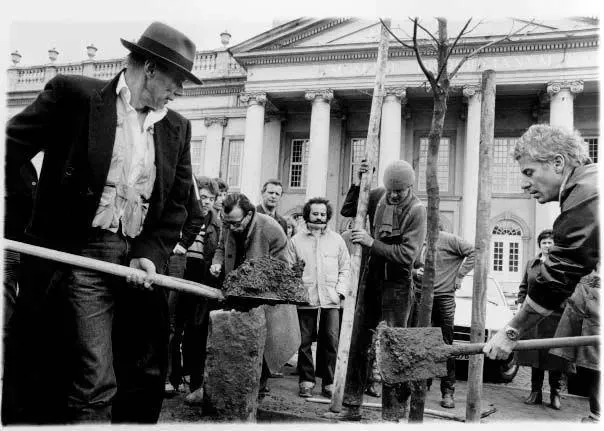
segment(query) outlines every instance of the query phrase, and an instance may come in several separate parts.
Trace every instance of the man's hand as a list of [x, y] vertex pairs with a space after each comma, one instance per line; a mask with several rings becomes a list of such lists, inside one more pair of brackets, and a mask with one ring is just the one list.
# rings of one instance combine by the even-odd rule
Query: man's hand
[[212, 264], [210, 267], [210, 273], [215, 277], [219, 277], [222, 267], [222, 265], [220, 264]]
[[457, 277], [455, 280], [454, 287], [456, 291], [460, 289], [462, 284], [463, 277]]
[[508, 358], [515, 346], [516, 346], [517, 342], [510, 339], [506, 334], [505, 329], [501, 329], [487, 342], [483, 349], [483, 351], [489, 359], [497, 359], [502, 360]]
[[340, 308], [344, 308], [345, 296], [343, 294], [339, 294], [340, 304]]
[[142, 288], [151, 290], [152, 286], [156, 273], [156, 268], [153, 262], [146, 258], [135, 258], [130, 261], [130, 267], [133, 268], [140, 269], [146, 272], [146, 276], [133, 275], [129, 275], [126, 279], [128, 283], [132, 283], [137, 287], [142, 287]]
[[412, 276], [416, 278], [421, 281], [423, 278], [424, 272], [424, 268], [422, 267], [420, 267], [416, 269], [412, 269]]
[[177, 243], [173, 250], [173, 254], [176, 255], [183, 255], [185, 254], [187, 250], [179, 243]]
[[374, 240], [368, 232], [364, 229], [353, 229], [351, 235], [351, 239], [353, 243], [357, 244], [357, 243], [369, 248], [373, 246]]

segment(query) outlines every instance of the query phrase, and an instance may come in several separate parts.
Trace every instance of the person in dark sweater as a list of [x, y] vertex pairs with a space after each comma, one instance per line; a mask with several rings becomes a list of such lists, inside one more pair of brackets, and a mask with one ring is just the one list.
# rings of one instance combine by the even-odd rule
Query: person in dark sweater
[[258, 213], [268, 215], [275, 219], [283, 229], [287, 235], [287, 222], [282, 216], [277, 213], [277, 208], [280, 202], [283, 190], [282, 183], [276, 179], [269, 179], [264, 184], [262, 188], [262, 203], [255, 208]]
[[[462, 279], [474, 268], [475, 254], [474, 248], [470, 243], [455, 235], [444, 231], [443, 226], [439, 225], [439, 235], [436, 245], [436, 264], [434, 282], [434, 295], [432, 311], [432, 324], [436, 327], [441, 327], [445, 344], [453, 344], [455, 308], [455, 291], [460, 288]], [[448, 408], [455, 408], [454, 395], [456, 379], [455, 374], [455, 359], [451, 358], [447, 360], [447, 375], [441, 378], [441, 406]], [[414, 271], [414, 278], [421, 282], [423, 275], [424, 258], [423, 253], [419, 266]]]

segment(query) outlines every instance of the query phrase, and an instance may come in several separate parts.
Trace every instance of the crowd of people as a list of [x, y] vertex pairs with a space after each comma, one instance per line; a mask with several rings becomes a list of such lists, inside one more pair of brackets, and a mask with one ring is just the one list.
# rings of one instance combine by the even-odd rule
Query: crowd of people
[[[90, 78], [61, 76], [52, 79], [33, 103], [11, 119], [7, 128], [5, 237], [143, 270], [144, 276], [131, 276], [124, 280], [108, 274], [9, 252], [5, 257], [4, 367], [2, 418], [3, 424], [102, 423], [156, 423], [165, 397], [187, 390], [186, 404], [202, 404], [206, 347], [211, 311], [221, 307], [216, 300], [152, 287], [154, 274], [162, 273], [219, 288], [225, 276], [250, 258], [270, 256], [289, 264], [304, 261], [302, 280], [310, 300], [306, 306], [265, 306], [267, 336], [258, 396], [270, 392], [268, 381], [297, 350], [298, 396], [311, 397], [319, 377], [323, 396], [332, 397], [343, 305], [348, 295], [352, 245], [362, 246], [362, 262], [342, 411], [335, 417], [346, 420], [360, 420], [364, 392], [379, 397], [379, 375], [371, 358], [372, 334], [380, 320], [399, 328], [413, 325], [422, 284], [427, 217], [426, 208], [414, 192], [416, 173], [410, 164], [399, 159], [385, 167], [383, 186], [369, 192], [367, 226], [338, 233], [330, 227], [335, 208], [324, 196], [306, 200], [299, 220], [277, 214], [284, 187], [277, 178], [264, 182], [259, 206], [242, 193], [229, 191], [223, 179], [192, 175], [190, 155], [191, 123], [164, 105], [182, 93], [184, 80], [202, 83], [191, 72], [196, 50], [192, 41], [178, 30], [160, 23], [152, 23], [137, 42], [121, 41], [130, 52], [127, 65], [110, 83]], [[523, 188], [540, 202], [559, 201], [562, 211], [551, 230], [538, 236], [542, 254], [529, 263], [519, 296], [522, 307], [508, 326], [489, 341], [484, 352], [491, 358], [507, 358], [517, 339], [535, 331], [534, 337], [599, 332], [599, 281], [574, 290], [581, 278], [594, 272], [599, 261], [597, 170], [584, 152], [579, 135], [548, 126], [531, 126], [514, 149], [523, 177]], [[474, 246], [442, 230], [438, 236], [432, 324], [442, 328], [444, 342], [452, 344], [456, 289], [474, 265]], [[593, 373], [589, 420], [599, 420], [599, 365], [597, 352], [555, 349], [552, 353]], [[395, 422], [406, 415], [410, 384], [381, 384], [382, 418]], [[560, 408], [560, 372], [547, 366], [541, 354], [533, 362], [533, 387], [527, 403], [542, 402], [543, 369], [549, 369], [551, 407]], [[344, 217], [355, 217], [360, 191], [360, 177], [369, 167], [364, 163], [339, 212]], [[454, 408], [455, 372], [453, 359], [441, 381], [442, 407]], [[41, 150], [45, 155], [39, 183], [29, 160]], [[317, 341], [316, 362], [310, 346]]]

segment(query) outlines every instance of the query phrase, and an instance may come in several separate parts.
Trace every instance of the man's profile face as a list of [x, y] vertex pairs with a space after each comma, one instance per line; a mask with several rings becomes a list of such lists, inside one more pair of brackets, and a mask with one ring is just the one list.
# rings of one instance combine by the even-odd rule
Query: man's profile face
[[224, 213], [223, 218], [223, 223], [228, 226], [231, 231], [236, 232], [241, 232], [245, 230], [249, 223], [251, 219], [251, 213], [245, 214], [243, 210], [238, 206], [234, 206], [230, 213]]
[[320, 203], [310, 204], [309, 221], [310, 223], [321, 224], [327, 224], [327, 208], [325, 204]]
[[144, 88], [144, 99], [145, 105], [154, 110], [162, 110], [166, 104], [182, 94], [184, 78], [181, 74], [176, 71], [167, 70], [156, 66], [153, 73], [147, 76]]
[[263, 205], [268, 209], [272, 210], [276, 208], [279, 203], [282, 193], [282, 187], [278, 185], [272, 184], [267, 184], [265, 191], [262, 193]]
[[536, 161], [527, 155], [523, 155], [518, 161], [522, 177], [521, 184], [521, 188], [542, 204], [552, 201], [557, 201], [559, 198], [559, 194], [563, 179], [562, 168], [557, 173], [553, 162], [542, 162]]

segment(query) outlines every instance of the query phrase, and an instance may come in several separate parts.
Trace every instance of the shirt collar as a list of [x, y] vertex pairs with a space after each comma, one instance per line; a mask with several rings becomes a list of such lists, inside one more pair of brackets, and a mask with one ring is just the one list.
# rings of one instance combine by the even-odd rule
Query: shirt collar
[[[131, 101], [131, 92], [126, 82], [125, 77], [125, 70], [120, 74], [116, 88], [116, 93], [123, 101], [127, 111], [133, 111], [134, 109], [130, 103]], [[151, 110], [148, 112], [143, 126], [144, 130], [152, 130], [152, 126], [157, 122], [163, 119], [167, 113], [168, 109], [164, 106], [161, 110]]]

